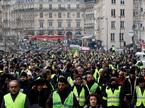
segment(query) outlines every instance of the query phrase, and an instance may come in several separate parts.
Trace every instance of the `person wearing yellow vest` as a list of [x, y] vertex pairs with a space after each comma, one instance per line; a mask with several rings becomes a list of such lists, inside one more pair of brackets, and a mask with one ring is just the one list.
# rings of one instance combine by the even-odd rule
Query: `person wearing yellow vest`
[[10, 93], [9, 93], [5, 95], [4, 94], [3, 101], [1, 107], [2, 108], [30, 108], [30, 104], [28, 99], [26, 95], [27, 94], [25, 94], [20, 91], [19, 82], [17, 80], [13, 80], [9, 82], [9, 89]]
[[116, 49], [114, 45], [112, 45], [111, 50], [112, 53], [115, 53], [116, 51]]
[[106, 108], [121, 108], [122, 98], [122, 90], [121, 85], [120, 87], [117, 83], [117, 78], [115, 77], [111, 77], [111, 82], [109, 86], [107, 86], [103, 94], [104, 94], [103, 99], [103, 107]]
[[72, 89], [68, 88], [68, 84], [67, 79], [63, 76], [62, 76], [58, 78], [58, 89], [52, 92], [52, 93], [48, 98], [46, 105], [46, 108], [79, 108], [79, 103], [78, 103], [76, 98], [74, 94], [71, 90]]
[[140, 84], [136, 86], [135, 91], [136, 91], [134, 97], [134, 104], [136, 108], [145, 108], [145, 81], [143, 77], [140, 77], [138, 81], [139, 83]]
[[96, 68], [93, 74], [93, 76], [96, 82], [99, 82], [100, 77], [100, 73], [104, 70], [103, 69], [101, 65], [101, 64], [98, 63], [96, 66]]
[[78, 102], [79, 102], [79, 106], [81, 106], [78, 108], [83, 108], [85, 104], [86, 99], [89, 94], [89, 92], [86, 86], [84, 85], [86, 85], [84, 81], [83, 83], [82, 76], [78, 75], [77, 75], [75, 77], [74, 87], [73, 85], [72, 90], [76, 97]]
[[87, 73], [86, 78], [86, 83], [87, 81], [86, 86], [88, 88], [89, 92], [89, 94], [96, 93], [100, 96], [101, 96], [102, 92], [101, 92], [99, 84], [95, 82], [93, 75], [91, 73]]

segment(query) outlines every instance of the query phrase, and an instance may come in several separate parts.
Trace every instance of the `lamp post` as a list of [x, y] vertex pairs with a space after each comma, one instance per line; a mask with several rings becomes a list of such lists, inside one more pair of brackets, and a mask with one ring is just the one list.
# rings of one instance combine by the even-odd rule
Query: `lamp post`
[[119, 16], [120, 22], [119, 35], [119, 41], [120, 47], [121, 49], [121, 43], [122, 39], [121, 35], [122, 37], [121, 30], [121, 16]]
[[106, 40], [106, 47], [108, 52], [108, 18], [106, 18], [106, 34], [107, 32], [106, 37], [107, 35]]

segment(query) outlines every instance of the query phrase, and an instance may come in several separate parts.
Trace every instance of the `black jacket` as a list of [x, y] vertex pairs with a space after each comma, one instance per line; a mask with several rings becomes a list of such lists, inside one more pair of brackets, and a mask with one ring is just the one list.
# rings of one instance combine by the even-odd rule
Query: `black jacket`
[[41, 89], [43, 90], [39, 92], [38, 90], [34, 88], [35, 89], [31, 89], [28, 96], [30, 101], [30, 104], [31, 106], [35, 104], [36, 106], [36, 104], [43, 108], [45, 108], [45, 104], [47, 100], [49, 93], [48, 95], [48, 90], [46, 89]]

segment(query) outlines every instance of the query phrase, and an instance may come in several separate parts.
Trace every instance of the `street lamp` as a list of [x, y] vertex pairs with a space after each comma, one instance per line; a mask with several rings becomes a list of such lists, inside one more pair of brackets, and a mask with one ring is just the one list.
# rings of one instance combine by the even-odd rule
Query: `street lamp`
[[119, 16], [120, 20], [120, 24], [119, 33], [119, 39], [120, 49], [121, 47], [121, 43], [122, 39], [121, 35], [122, 37], [121, 30], [121, 16]]
[[106, 47], [108, 52], [108, 18], [106, 18], [106, 34], [107, 32], [106, 37], [107, 35], [106, 40]]

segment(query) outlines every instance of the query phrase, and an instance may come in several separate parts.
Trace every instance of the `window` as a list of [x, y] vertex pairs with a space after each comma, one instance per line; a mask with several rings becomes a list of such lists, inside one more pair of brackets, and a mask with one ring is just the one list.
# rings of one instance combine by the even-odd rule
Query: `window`
[[0, 34], [0, 42], [4, 41], [3, 40], [3, 37], [1, 32]]
[[43, 29], [42, 31], [41, 29], [39, 32], [40, 35], [43, 35], [44, 33]]
[[70, 13], [68, 12], [67, 14], [67, 18], [70, 18]]
[[115, 17], [115, 9], [111, 9], [111, 16], [114, 17]]
[[141, 24], [140, 22], [140, 28], [144, 27], [143, 26], [142, 22]]
[[120, 0], [120, 4], [123, 5], [125, 4], [125, 1], [124, 0]]
[[116, 0], [111, 0], [112, 2], [112, 4], [116, 4]]
[[58, 28], [61, 28], [62, 26], [62, 22], [58, 22]]
[[123, 17], [125, 16], [125, 9], [120, 9], [120, 16]]
[[70, 4], [69, 5], [68, 3], [67, 8], [70, 9]]
[[76, 4], [76, 7], [77, 9], [81, 7], [80, 6], [79, 4]]
[[124, 33], [119, 33], [119, 41], [123, 41], [124, 39]]
[[142, 13], [144, 9], [143, 8], [142, 6], [140, 9], [140, 10]]
[[39, 6], [40, 11], [41, 10], [43, 9], [43, 5], [41, 3]]
[[111, 21], [111, 29], [115, 29], [116, 28], [115, 25], [115, 21]]
[[62, 31], [58, 31], [58, 35], [62, 35], [63, 34]]
[[76, 23], [76, 27], [79, 28], [80, 28], [80, 22], [77, 21]]
[[43, 28], [43, 21], [40, 21], [40, 28]]
[[49, 18], [52, 18], [52, 13], [49, 13]]
[[52, 27], [53, 23], [52, 25], [52, 21], [51, 21], [49, 22], [48, 23], [49, 27]]
[[49, 32], [48, 30], [48, 35], [52, 35], [53, 33], [53, 31], [51, 29]]
[[80, 13], [78, 12], [77, 14], [77, 18], [80, 18]]
[[111, 42], [115, 42], [115, 33], [111, 33]]
[[69, 21], [68, 20], [67, 27], [71, 27], [71, 22]]
[[125, 28], [124, 25], [125, 24], [124, 21], [120, 21], [120, 29], [124, 29]]
[[40, 13], [40, 18], [43, 18], [43, 12]]
[[52, 4], [49, 4], [49, 8], [51, 11], [52, 8]]
[[61, 9], [61, 4], [58, 4], [58, 9]]
[[59, 12], [58, 14], [58, 18], [61, 18], [61, 13]]

